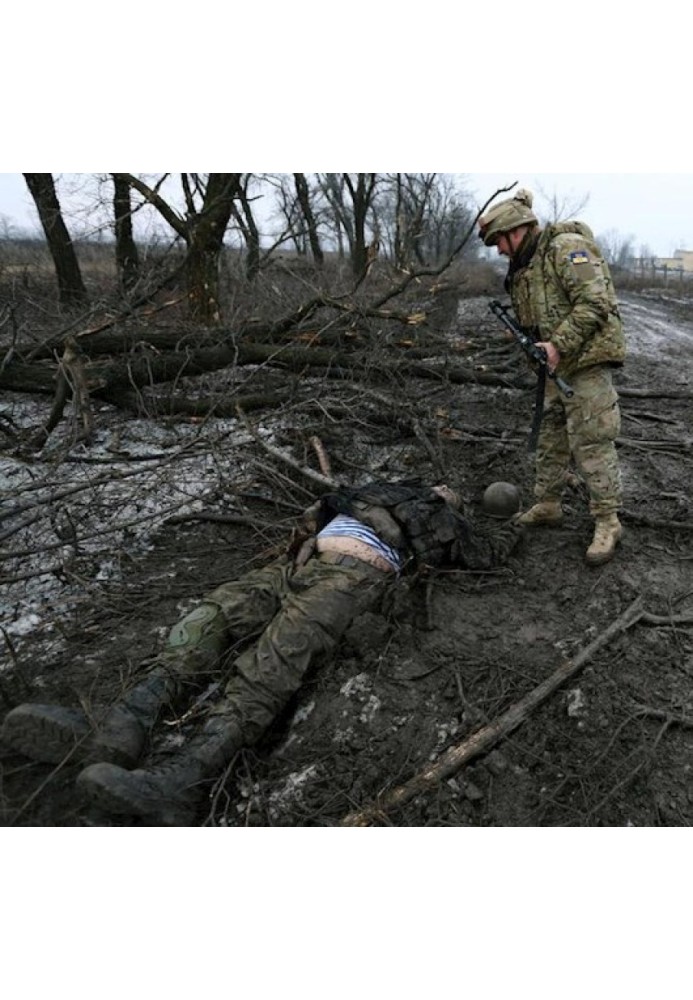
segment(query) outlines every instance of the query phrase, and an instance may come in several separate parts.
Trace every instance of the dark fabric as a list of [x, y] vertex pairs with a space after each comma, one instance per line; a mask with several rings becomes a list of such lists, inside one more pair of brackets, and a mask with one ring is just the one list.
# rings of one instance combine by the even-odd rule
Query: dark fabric
[[400, 530], [412, 562], [418, 567], [429, 566], [460, 565], [470, 569], [488, 569], [505, 561], [520, 537], [523, 529], [513, 524], [497, 527], [490, 533], [479, 531], [460, 513], [429, 487], [411, 482], [391, 483], [376, 481], [360, 487], [342, 489], [323, 498], [318, 518], [319, 529], [340, 513], [356, 517], [378, 530], [380, 521], [378, 513], [384, 509]]
[[545, 366], [540, 366], [537, 375], [537, 383], [532, 423], [527, 446], [530, 453], [536, 453], [537, 445], [542, 422], [546, 387], [546, 380], [547, 374]]
[[358, 614], [377, 605], [394, 574], [385, 573], [359, 560], [336, 563], [313, 557], [307, 564], [290, 575], [277, 574], [269, 566], [263, 582], [262, 570], [255, 572], [255, 587], [247, 588], [242, 580], [214, 592], [226, 621], [236, 636], [255, 631], [258, 623], [251, 596], [262, 585], [274, 589], [278, 607], [255, 642], [231, 663], [231, 674], [213, 714], [235, 720], [242, 730], [244, 742], [251, 743], [257, 740], [300, 688], [315, 665], [328, 659], [333, 655], [344, 632]]
[[511, 293], [514, 275], [529, 264], [537, 248], [542, 231], [536, 228], [527, 232], [516, 253], [511, 257], [506, 276], [504, 286], [507, 293]]

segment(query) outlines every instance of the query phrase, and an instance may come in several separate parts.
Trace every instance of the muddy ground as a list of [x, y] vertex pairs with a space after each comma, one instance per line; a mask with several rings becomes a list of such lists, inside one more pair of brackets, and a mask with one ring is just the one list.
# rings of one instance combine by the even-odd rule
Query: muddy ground
[[[693, 822], [693, 510], [690, 497], [693, 337], [688, 304], [656, 294], [621, 295], [630, 358], [616, 378], [624, 415], [619, 448], [625, 491], [625, 534], [616, 559], [596, 570], [583, 562], [592, 531], [584, 489], [577, 481], [566, 494], [567, 517], [561, 527], [531, 531], [506, 568], [492, 573], [446, 572], [423, 585], [400, 581], [389, 608], [354, 621], [335, 660], [319, 669], [261, 744], [243, 752], [200, 809], [198, 825], [332, 826], [416, 776], [443, 752], [493, 721], [598, 637], [640, 597], [645, 611], [666, 621], [632, 624], [599, 649], [569, 681], [535, 707], [515, 730], [461, 768], [378, 821], [400, 826], [687, 826]], [[319, 436], [338, 479], [442, 477], [462, 492], [468, 513], [481, 520], [480, 495], [493, 479], [512, 480], [531, 502], [532, 468], [526, 447], [533, 397], [530, 379], [525, 388], [454, 384], [441, 380], [377, 376], [366, 397], [347, 380], [302, 378], [294, 406], [252, 417], [257, 439], [236, 420], [134, 419], [109, 406], [100, 407], [94, 441], [70, 448], [57, 435], [35, 460], [20, 457], [10, 436], [1, 452], [5, 511], [23, 496], [41, 502], [3, 520], [3, 530], [25, 517], [27, 525], [3, 541], [1, 713], [24, 700], [93, 705], [112, 701], [159, 645], [166, 630], [206, 590], [270, 557], [282, 546], [312, 488], [260, 442], [318, 470], [311, 437]], [[79, 767], [68, 759], [57, 767], [29, 761], [4, 749], [0, 803], [3, 824], [31, 826], [131, 825], [88, 810], [73, 790]], [[497, 365], [525, 365], [487, 310], [487, 298], [470, 298], [430, 320], [454, 358], [490, 371]], [[1, 409], [16, 427], [39, 423], [51, 401], [5, 392]], [[182, 740], [193, 723], [180, 717], [163, 717], [154, 734], [154, 750]], [[391, 416], [399, 408], [417, 416], [420, 433], [406, 433]], [[91, 490], [57, 497], [56, 490], [92, 479]], [[270, 388], [286, 376], [268, 370], [255, 376]], [[95, 479], [114, 469], [132, 476], [102, 484]]]

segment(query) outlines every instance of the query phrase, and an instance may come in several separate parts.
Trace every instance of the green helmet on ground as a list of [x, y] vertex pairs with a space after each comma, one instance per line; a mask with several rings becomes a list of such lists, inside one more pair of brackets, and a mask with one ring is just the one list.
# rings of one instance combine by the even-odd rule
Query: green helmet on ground
[[532, 211], [533, 193], [526, 189], [519, 189], [514, 197], [501, 202], [491, 208], [484, 217], [479, 220], [479, 236], [486, 246], [492, 246], [496, 244], [500, 236], [522, 225], [533, 225], [538, 224], [538, 220]]
[[500, 481], [489, 485], [484, 492], [482, 500], [482, 506], [485, 513], [491, 516], [499, 518], [510, 518], [519, 511], [521, 499], [519, 490], [514, 484]]

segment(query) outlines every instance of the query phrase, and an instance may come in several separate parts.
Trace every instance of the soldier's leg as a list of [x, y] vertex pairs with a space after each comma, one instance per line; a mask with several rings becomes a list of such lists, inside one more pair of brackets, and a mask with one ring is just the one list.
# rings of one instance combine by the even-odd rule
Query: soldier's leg
[[0, 736], [5, 744], [35, 760], [58, 763], [68, 755], [74, 760], [92, 760], [111, 761], [127, 767], [133, 766], [143, 751], [147, 736], [164, 707], [199, 688], [214, 675], [225, 653], [235, 640], [259, 632], [278, 610], [291, 570], [288, 561], [280, 560], [221, 586], [202, 598], [202, 602], [172, 627], [163, 648], [146, 666], [135, 684], [126, 689], [115, 705], [95, 705], [88, 713], [80, 708], [56, 705], [27, 703], [12, 710], [5, 718]]
[[227, 582], [210, 592], [205, 598], [220, 607], [229, 635], [236, 639], [246, 638], [260, 633], [279, 610], [283, 598], [288, 591], [294, 572], [293, 563], [285, 557], [245, 574], [240, 579]]
[[536, 500], [535, 504], [527, 510], [517, 515], [517, 522], [528, 526], [554, 524], [562, 520], [561, 496], [566, 482], [566, 476], [570, 458], [570, 452], [565, 413], [558, 391], [552, 382], [547, 382], [543, 416], [537, 446], [535, 461], [535, 478], [534, 493]]
[[576, 405], [569, 411], [569, 429], [575, 460], [588, 488], [590, 508], [595, 520], [594, 535], [586, 554], [587, 563], [599, 566], [612, 558], [624, 531], [617, 514], [621, 504], [621, 477], [615, 442], [620, 429], [620, 411], [609, 368], [598, 366], [579, 373], [572, 381], [576, 391]]
[[568, 409], [568, 431], [575, 461], [588, 489], [590, 500], [590, 511], [596, 518], [618, 512], [622, 500], [620, 467], [614, 442], [620, 431], [621, 420], [617, 394], [613, 386], [610, 369], [602, 366], [595, 366], [575, 375], [571, 381], [576, 393]]
[[191, 743], [154, 766], [129, 772], [111, 764], [96, 764], [82, 772], [77, 784], [89, 799], [108, 811], [158, 817], [168, 822], [187, 824], [204, 788], [204, 781], [216, 777], [241, 747], [257, 740], [300, 686], [314, 661], [333, 652], [339, 638], [358, 612], [371, 605], [381, 594], [388, 575], [353, 559], [353, 565], [328, 563], [314, 558], [294, 575], [289, 595], [254, 647], [237, 658], [235, 674], [226, 686], [223, 699]]
[[254, 645], [236, 659], [233, 673], [213, 714], [236, 720], [240, 725], [246, 745], [252, 743], [261, 736], [302, 684], [315, 663], [329, 657], [334, 651], [342, 635], [356, 615], [374, 604], [382, 594], [391, 576], [354, 559], [349, 565], [327, 563], [316, 557], [297, 571], [281, 609]]
[[214, 676], [224, 655], [233, 643], [259, 633], [278, 610], [292, 574], [292, 567], [289, 561], [282, 559], [223, 584], [206, 594], [198, 605], [171, 628], [164, 647], [156, 659], [157, 664], [176, 676], [180, 682], [198, 684]]
[[551, 380], [547, 380], [545, 403], [535, 460], [535, 480], [534, 493], [537, 501], [560, 501], [565, 484], [566, 474], [570, 461], [570, 446], [564, 402], [559, 391]]

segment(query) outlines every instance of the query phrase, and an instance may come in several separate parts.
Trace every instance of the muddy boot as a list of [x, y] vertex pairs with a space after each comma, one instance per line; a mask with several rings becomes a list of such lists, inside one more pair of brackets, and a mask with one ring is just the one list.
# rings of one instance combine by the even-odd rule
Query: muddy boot
[[126, 767], [133, 767], [141, 755], [148, 731], [154, 723], [162, 706], [172, 695], [173, 682], [164, 672], [153, 671], [148, 677], [128, 692], [122, 700], [109, 709], [95, 709], [93, 718], [81, 709], [49, 704], [26, 703], [10, 711], [5, 719], [0, 736], [3, 743], [20, 753], [34, 760], [50, 763], [59, 763], [69, 756], [72, 761], [96, 760], [114, 762]]
[[170, 825], [191, 825], [203, 796], [205, 779], [216, 777], [243, 745], [240, 729], [235, 723], [214, 716], [207, 722], [200, 733], [181, 749], [167, 754], [160, 764], [130, 771], [108, 763], [97, 763], [86, 768], [78, 777], [76, 785], [89, 802], [108, 813], [149, 818]]
[[591, 565], [599, 565], [608, 561], [613, 557], [616, 547], [622, 536], [623, 530], [616, 513], [596, 518], [594, 536], [591, 544], [586, 553], [586, 561]]
[[563, 512], [560, 500], [546, 500], [537, 503], [526, 511], [517, 515], [514, 519], [516, 523], [523, 525], [529, 526], [545, 524], [556, 524], [561, 522], [563, 518]]
[[34, 760], [49, 763], [59, 763], [70, 754], [77, 760], [82, 759], [85, 744], [94, 729], [82, 709], [49, 704], [26, 703], [19, 706], [9, 712], [4, 721], [0, 737], [4, 745]]

